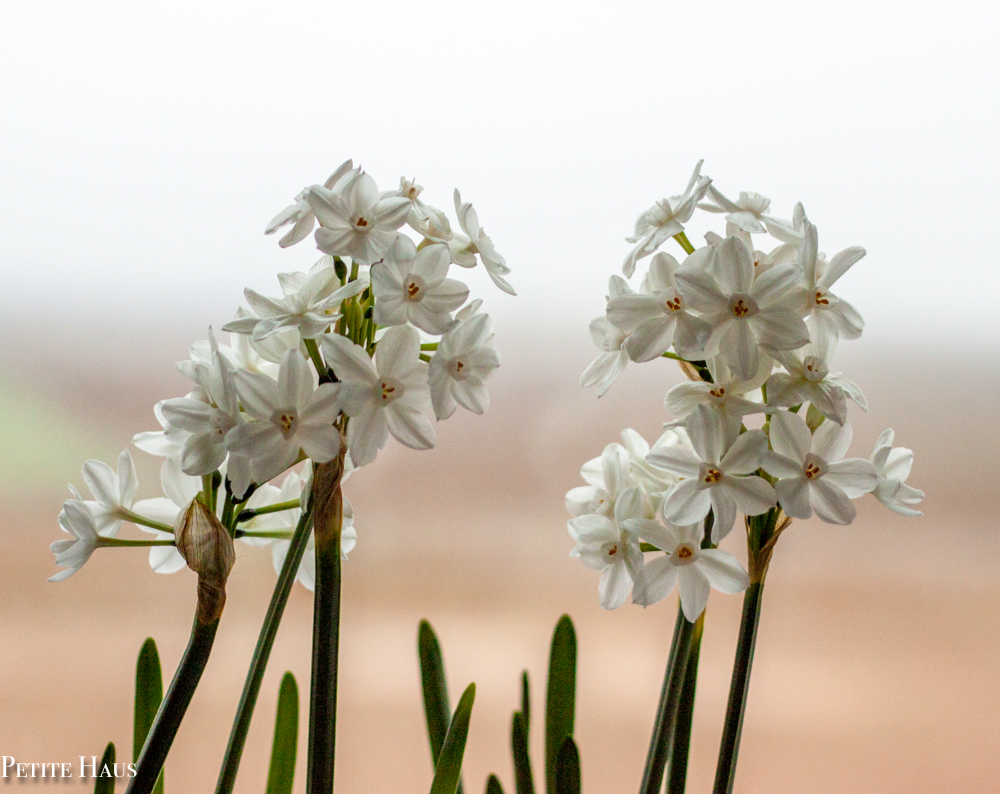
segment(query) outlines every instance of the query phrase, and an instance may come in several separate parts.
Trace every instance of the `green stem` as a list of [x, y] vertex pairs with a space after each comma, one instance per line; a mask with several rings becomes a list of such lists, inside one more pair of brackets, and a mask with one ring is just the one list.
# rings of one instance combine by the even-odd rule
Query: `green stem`
[[751, 583], [745, 594], [730, 692], [720, 750], [713, 794], [731, 794], [733, 790], [736, 766], [748, 692], [749, 682], [760, 616], [763, 586], [763, 580]]
[[122, 519], [135, 524], [152, 528], [160, 531], [174, 533], [174, 527], [169, 525], [146, 518], [129, 510], [123, 509], [119, 515]]
[[420, 347], [420, 351], [436, 351], [438, 348], [438, 342], [432, 342], [430, 343], [422, 343]]
[[671, 737], [673, 733], [687, 665], [695, 624], [688, 622], [679, 604], [674, 633], [660, 697], [656, 719], [645, 766], [639, 794], [656, 794], [660, 791], [667, 762]]
[[293, 537], [294, 531], [290, 526], [287, 530], [278, 530], [260, 531], [237, 529], [235, 536], [237, 539], [242, 538], [264, 538], [284, 540], [289, 540]]
[[163, 766], [173, 740], [194, 694], [209, 658], [219, 622], [217, 618], [210, 623], [205, 624], [196, 619], [187, 648], [166, 695], [161, 703], [138, 760], [136, 774], [129, 783], [126, 794], [148, 794], [152, 792]]
[[694, 253], [695, 249], [686, 236], [685, 232], [681, 231], [676, 235], [674, 235], [674, 239], [678, 242], [688, 255]]
[[669, 754], [669, 770], [667, 776], [666, 794], [684, 794], [685, 789], [690, 747], [690, 740], [693, 721], [693, 710], [695, 698], [700, 651], [704, 628], [705, 613], [704, 610], [694, 625], [693, 635], [681, 693], [672, 744]]
[[332, 794], [334, 779], [341, 586], [341, 538], [343, 518], [343, 504], [341, 488], [343, 458], [346, 448], [342, 446], [340, 458], [315, 466], [311, 501], [315, 510], [315, 553], [316, 557], [312, 669], [306, 790], [310, 794]]
[[100, 537], [98, 541], [98, 547], [139, 547], [162, 546], [173, 546], [175, 542], [172, 540], [139, 540], [112, 538]]
[[321, 382], [329, 381], [328, 370], [321, 356], [315, 339], [303, 339], [304, 344], [315, 367]]
[[240, 512], [237, 517], [237, 523], [245, 523], [260, 515], [268, 514], [293, 509], [300, 507], [300, 498], [257, 508], [246, 509]]
[[312, 531], [312, 506], [303, 511], [293, 535], [265, 617], [247, 676], [228, 743], [216, 789], [217, 794], [228, 794], [232, 792], [243, 749], [261, 684], [282, 616]]

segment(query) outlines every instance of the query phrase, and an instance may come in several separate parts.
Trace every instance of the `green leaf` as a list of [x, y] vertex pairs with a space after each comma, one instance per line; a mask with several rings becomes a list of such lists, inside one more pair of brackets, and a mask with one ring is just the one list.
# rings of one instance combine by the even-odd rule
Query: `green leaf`
[[274, 737], [266, 793], [271, 794], [291, 794], [294, 776], [297, 748], [299, 705], [298, 689], [292, 672], [286, 672], [282, 679], [279, 691]]
[[495, 774], [491, 774], [487, 780], [486, 789], [486, 794], [504, 794], [502, 787], [499, 780]]
[[460, 700], [451, 721], [438, 761], [429, 794], [456, 794], [459, 786], [464, 753], [475, 695], [476, 688], [474, 682], [467, 687]]
[[[162, 671], [155, 640], [151, 637], [146, 639], [140, 650], [137, 662], [134, 713], [133, 746], [133, 762], [138, 759], [163, 697]], [[154, 788], [154, 794], [164, 794], [164, 779], [162, 770]]]
[[[110, 741], [105, 750], [96, 773], [97, 776], [95, 781], [94, 794], [114, 794], [115, 783], [114, 770], [116, 755], [115, 745]], [[100, 776], [106, 765], [109, 768], [110, 776]]]
[[568, 615], [563, 615], [558, 622], [553, 635], [549, 664], [546, 704], [546, 794], [555, 794], [557, 759], [565, 738], [572, 735], [574, 726], [577, 642], [573, 624]]
[[522, 712], [514, 712], [511, 731], [511, 742], [516, 794], [534, 794], [534, 786], [528, 750], [528, 724]]
[[581, 794], [581, 783], [580, 762], [578, 750], [572, 737], [567, 736], [563, 743], [558, 756], [555, 780], [555, 790], [557, 794]]
[[424, 707], [433, 763], [436, 765], [447, 734], [451, 714], [442, 654], [438, 640], [429, 622], [423, 619], [419, 624], [418, 639], [418, 649], [422, 683]]
[[521, 710], [524, 720], [526, 733], [530, 728], [530, 691], [528, 673], [526, 669], [522, 674], [521, 701]]

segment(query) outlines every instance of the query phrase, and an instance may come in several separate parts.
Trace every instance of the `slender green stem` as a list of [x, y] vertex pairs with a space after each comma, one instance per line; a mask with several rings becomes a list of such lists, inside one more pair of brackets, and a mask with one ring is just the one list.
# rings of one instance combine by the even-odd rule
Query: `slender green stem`
[[422, 351], [436, 351], [438, 348], [438, 342], [432, 342], [430, 343], [425, 343], [421, 344], [420, 349]]
[[312, 510], [310, 505], [303, 512], [293, 535], [265, 617], [247, 676], [228, 743], [216, 789], [217, 794], [228, 794], [232, 791], [250, 723], [264, 674], [284, 610], [312, 531]]
[[135, 524], [152, 528], [160, 531], [174, 533], [174, 527], [169, 525], [146, 518], [129, 510], [123, 509], [119, 515], [122, 519]]
[[187, 648], [166, 695], [161, 703], [137, 763], [137, 771], [128, 786], [125, 794], [150, 794], [153, 790], [170, 748], [207, 664], [218, 626], [219, 618], [206, 624], [196, 619]]
[[162, 546], [173, 546], [175, 541], [166, 539], [158, 540], [138, 540], [101, 537], [99, 537], [98, 544], [99, 547], [139, 547]]
[[695, 249], [688, 239], [685, 232], [681, 231], [676, 235], [674, 235], [674, 239], [678, 242], [688, 255], [694, 253]]
[[674, 729], [685, 676], [695, 624], [688, 622], [679, 605], [673, 640], [663, 682], [656, 719], [645, 766], [639, 794], [658, 794], [661, 788], [668, 757], [670, 742]]
[[743, 723], [755, 645], [760, 617], [763, 585], [762, 581], [751, 583], [744, 596], [743, 607], [730, 692], [719, 755], [713, 794], [731, 794], [733, 790], [736, 766]]
[[315, 339], [304, 339], [303, 341], [311, 359], [316, 369], [321, 382], [328, 380], [328, 371], [326, 366], [322, 359]]
[[298, 508], [300, 507], [300, 499], [295, 499], [257, 508], [246, 509], [240, 512], [237, 518], [237, 523], [244, 523], [249, 521], [258, 516]]
[[294, 534], [294, 529], [290, 527], [288, 529], [282, 530], [270, 530], [264, 531], [246, 530], [240, 529], [236, 531], [235, 538], [265, 538], [285, 540], [290, 540]]
[[674, 733], [671, 744], [667, 777], [666, 794], [684, 794], [686, 783], [690, 744], [700, 651], [704, 628], [705, 611], [694, 624], [693, 635], [680, 698]]
[[343, 513], [341, 483], [344, 447], [339, 458], [325, 464], [317, 464], [314, 470], [312, 497], [315, 511], [315, 551], [316, 557], [312, 670], [306, 790], [309, 794], [332, 794], [334, 777], [341, 587], [341, 540]]

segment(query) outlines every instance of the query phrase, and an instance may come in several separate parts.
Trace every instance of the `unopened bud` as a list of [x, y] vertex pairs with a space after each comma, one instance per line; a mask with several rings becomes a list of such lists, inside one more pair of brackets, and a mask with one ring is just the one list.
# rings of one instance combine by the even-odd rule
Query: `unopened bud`
[[346, 265], [340, 257], [334, 257], [334, 263], [335, 273], [342, 283], [346, 280], [348, 273]]
[[232, 538], [213, 512], [195, 498], [186, 509], [181, 512], [175, 526], [175, 542], [177, 549], [188, 565], [199, 576], [198, 597], [198, 621], [204, 624], [212, 623], [220, 617], [225, 601], [225, 585], [235, 560], [235, 552]]

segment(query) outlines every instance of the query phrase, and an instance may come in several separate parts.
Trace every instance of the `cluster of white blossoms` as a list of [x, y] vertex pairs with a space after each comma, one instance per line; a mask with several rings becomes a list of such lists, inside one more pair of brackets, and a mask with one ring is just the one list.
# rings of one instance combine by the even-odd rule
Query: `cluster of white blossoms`
[[[491, 402], [484, 382], [499, 365], [490, 319], [462, 282], [448, 276], [452, 264], [471, 269], [480, 261], [495, 284], [510, 295], [509, 268], [479, 223], [477, 212], [454, 191], [459, 232], [454, 230], [445, 213], [421, 200], [422, 188], [404, 177], [398, 190], [379, 192], [373, 178], [348, 160], [324, 184], [308, 187], [266, 227], [267, 234], [290, 225], [279, 244], [283, 248], [302, 242], [313, 230], [322, 256], [308, 272], [280, 273], [281, 296], [268, 297], [246, 288], [247, 305], [222, 329], [231, 333], [230, 345], [221, 344], [209, 328], [209, 339], [195, 343], [178, 369], [194, 384], [189, 394], [157, 403], [154, 412], [163, 429], [134, 436], [137, 448], [164, 458], [161, 470], [162, 497], [134, 502], [137, 484], [131, 456], [123, 451], [116, 472], [104, 463], [88, 460], [82, 474], [94, 498], [86, 501], [73, 487], [58, 521], [71, 537], [51, 545], [61, 570], [52, 580], [64, 579], [80, 568], [98, 546], [151, 545], [150, 564], [158, 572], [176, 571], [185, 565], [173, 542], [174, 522], [200, 492], [235, 538], [251, 544], [272, 544], [276, 570], [280, 568], [307, 493], [311, 464], [334, 460], [346, 441], [345, 473], [372, 462], [391, 436], [412, 449], [427, 449], [435, 445], [434, 421], [449, 418], [459, 406], [481, 415]], [[123, 520], [154, 534], [153, 542], [120, 540], [116, 536]], [[353, 510], [345, 499], [342, 552], [354, 546]], [[311, 588], [315, 561], [311, 541], [298, 574], [302, 583]], [[270, 482], [305, 460], [302, 472], [289, 472], [279, 486]], [[404, 225], [417, 233], [416, 241], [404, 232]]]
[[[639, 216], [622, 272], [631, 279], [641, 259], [652, 257], [636, 292], [622, 276], [611, 276], [606, 314], [590, 323], [591, 338], [602, 351], [580, 378], [602, 396], [630, 363], [665, 358], [677, 359], [691, 380], [668, 391], [664, 407], [677, 417], [651, 448], [631, 429], [580, 472], [589, 485], [568, 492], [569, 532], [578, 543], [572, 552], [589, 567], [601, 571], [600, 602], [608, 609], [622, 605], [631, 591], [634, 602], [647, 605], [663, 599], [679, 581], [682, 609], [691, 622], [704, 610], [711, 586], [726, 593], [740, 592], [749, 585], [749, 576], [733, 556], [714, 548], [734, 527], [737, 515], [772, 517], [772, 528], [789, 518], [817, 517], [832, 524], [850, 524], [857, 515], [853, 500], [870, 492], [889, 509], [913, 516], [924, 493], [905, 484], [913, 458], [910, 449], [892, 447], [893, 431], [883, 432], [870, 459], [845, 458], [853, 433], [847, 418], [848, 400], [867, 411], [867, 403], [858, 385], [830, 369], [839, 340], [859, 338], [865, 324], [855, 308], [832, 291], [839, 278], [866, 253], [852, 246], [829, 258], [819, 252], [817, 232], [799, 203], [788, 221], [769, 214], [770, 200], [756, 193], [741, 193], [738, 202], [728, 199], [703, 175], [699, 161], [684, 194], [660, 201]], [[695, 250], [683, 230], [697, 209], [726, 215], [725, 237], [709, 232], [704, 246]], [[658, 248], [673, 237], [688, 254], [682, 262]], [[763, 429], [747, 429], [745, 417], [763, 413]]]

